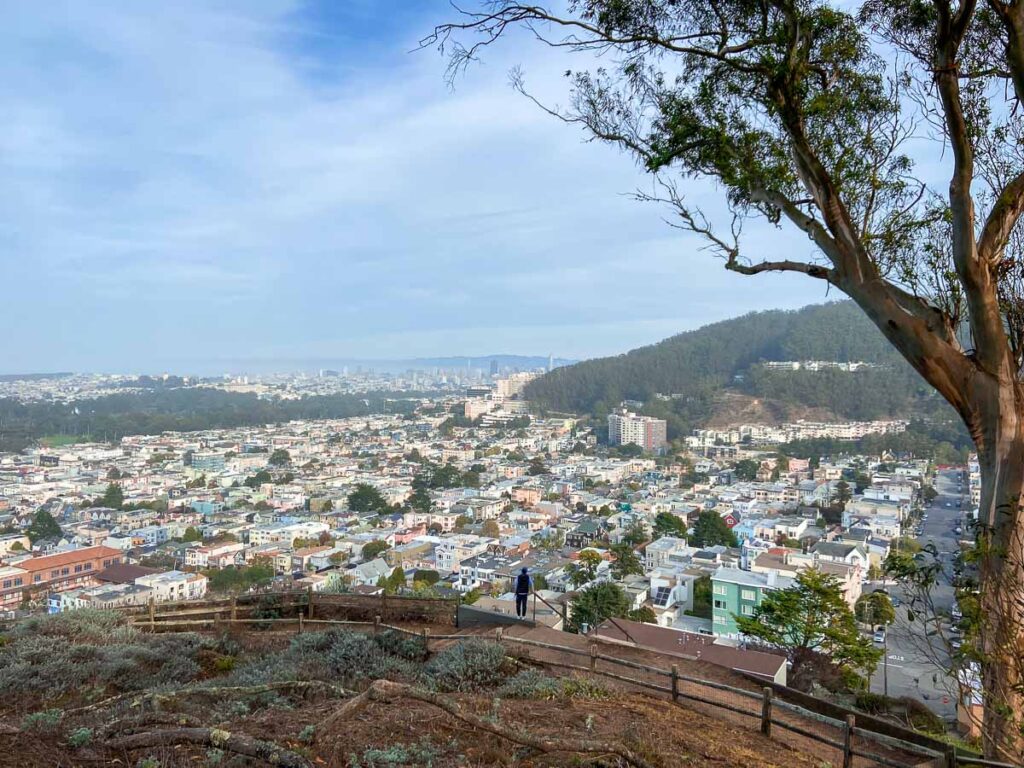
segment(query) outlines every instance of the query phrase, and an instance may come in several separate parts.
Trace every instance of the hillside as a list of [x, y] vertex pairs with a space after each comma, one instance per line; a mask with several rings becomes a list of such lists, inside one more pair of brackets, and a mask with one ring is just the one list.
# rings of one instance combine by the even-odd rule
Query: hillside
[[111, 765], [160, 767], [265, 765], [302, 768], [325, 765], [367, 768], [489, 766], [548, 768], [564, 765], [629, 766], [655, 768], [681, 765], [743, 768], [750, 765], [811, 768], [824, 763], [810, 752], [820, 743], [770, 741], [745, 722], [707, 714], [580, 675], [555, 676], [509, 657], [497, 643], [474, 639], [429, 653], [423, 641], [387, 631], [375, 635], [337, 630], [308, 633], [237, 632], [232, 635], [144, 634], [113, 613], [84, 610], [27, 620], [0, 637], [0, 680], [7, 695], [0, 705], [0, 766], [26, 768]]
[[[625, 399], [645, 402], [644, 411], [670, 419], [670, 437], [704, 423], [730, 421], [731, 406], [723, 406], [723, 392], [747, 396], [774, 420], [826, 417], [860, 419], [949, 414], [945, 406], [853, 303], [846, 301], [806, 307], [795, 311], [765, 311], [711, 324], [617, 356], [590, 360], [555, 370], [530, 384], [525, 394], [543, 409], [602, 416]], [[763, 361], [796, 361], [867, 362], [879, 367], [856, 371], [781, 371], [765, 369]]]

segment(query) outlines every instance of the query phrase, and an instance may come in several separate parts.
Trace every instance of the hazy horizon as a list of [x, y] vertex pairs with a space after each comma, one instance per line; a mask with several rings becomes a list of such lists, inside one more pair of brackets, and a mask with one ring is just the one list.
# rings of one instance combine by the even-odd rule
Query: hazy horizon
[[[634, 201], [629, 194], [652, 183], [630, 160], [546, 115], [508, 86], [508, 70], [519, 64], [531, 89], [554, 104], [565, 99], [564, 56], [511, 35], [448, 89], [444, 58], [435, 50], [415, 50], [423, 35], [456, 12], [445, 0], [405, 4], [304, 2], [290, 0], [195, 2], [164, 5], [111, 2], [100, 5], [8, 3], [3, 6], [0, 164], [6, 203], [0, 217], [5, 238], [0, 278], [13, 289], [6, 298], [4, 370], [181, 370], [194, 361], [225, 359], [396, 358], [487, 354], [502, 348], [581, 359], [619, 352], [752, 309], [793, 308], [826, 298], [825, 285], [793, 275], [746, 278], [726, 271], [695, 239], [665, 225], [665, 209]], [[813, 253], [806, 237], [763, 223], [750, 227], [751, 258]], [[688, 182], [689, 197], [713, 214], [725, 211], [721, 194], [706, 182]]]

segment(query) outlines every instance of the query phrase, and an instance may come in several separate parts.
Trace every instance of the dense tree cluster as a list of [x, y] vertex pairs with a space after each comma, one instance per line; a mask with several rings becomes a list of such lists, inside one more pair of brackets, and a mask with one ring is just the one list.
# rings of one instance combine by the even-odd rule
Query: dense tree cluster
[[[20, 451], [44, 436], [88, 436], [95, 440], [115, 441], [126, 435], [227, 428], [282, 422], [298, 419], [343, 418], [383, 412], [385, 400], [388, 413], [411, 413], [416, 405], [412, 400], [394, 399], [395, 393], [361, 393], [357, 395], [328, 395], [289, 400], [266, 400], [250, 394], [232, 393], [206, 388], [159, 388], [109, 395], [88, 401], [87, 407], [55, 402], [38, 402], [24, 403], [11, 398], [0, 398], [0, 421], [5, 427], [0, 433], [0, 451]], [[407, 393], [411, 398], [421, 393]]]
[[[950, 415], [948, 409], [852, 302], [839, 302], [791, 311], [758, 312], [690, 331], [616, 357], [600, 358], [557, 369], [528, 385], [527, 396], [549, 410], [605, 415], [625, 398], [644, 402], [643, 413], [668, 420], [670, 437], [681, 437], [712, 414], [714, 393], [728, 387], [785, 404], [828, 408], [841, 417], [864, 420], [919, 413]], [[817, 360], [872, 363], [883, 367], [851, 372], [835, 370], [813, 371], [778, 371], [766, 369], [761, 363], [775, 360]], [[666, 400], [654, 397], [658, 394], [676, 396]]]

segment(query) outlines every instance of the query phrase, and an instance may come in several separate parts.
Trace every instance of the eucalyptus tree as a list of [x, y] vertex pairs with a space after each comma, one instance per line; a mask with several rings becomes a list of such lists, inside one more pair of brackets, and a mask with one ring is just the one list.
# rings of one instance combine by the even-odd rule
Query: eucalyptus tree
[[[676, 225], [703, 237], [729, 270], [746, 275], [788, 271], [827, 284], [851, 297], [899, 352], [958, 412], [977, 446], [982, 479], [978, 540], [984, 621], [980, 657], [985, 695], [984, 739], [987, 755], [1015, 758], [1024, 752], [1024, 680], [1021, 606], [1024, 602], [1024, 534], [1020, 508], [1024, 469], [1021, 367], [1024, 353], [1024, 272], [1018, 223], [1024, 206], [1024, 133], [1019, 116], [1024, 89], [1024, 0], [865, 0], [858, 4], [804, 0], [569, 0], [558, 9], [494, 0], [435, 29], [423, 44], [440, 44], [455, 74], [505, 34], [524, 27], [534, 40], [576, 54], [581, 67], [567, 72], [570, 95], [563, 109], [537, 104], [572, 125], [631, 154], [657, 181], [643, 197], [670, 204]], [[795, 229], [809, 238], [809, 258], [762, 259], [743, 235], [743, 225], [754, 218]], [[729, 212], [724, 218], [692, 206], [679, 191], [681, 181], [708, 178], [720, 189]], [[512, 81], [529, 97], [523, 79], [516, 74]]]

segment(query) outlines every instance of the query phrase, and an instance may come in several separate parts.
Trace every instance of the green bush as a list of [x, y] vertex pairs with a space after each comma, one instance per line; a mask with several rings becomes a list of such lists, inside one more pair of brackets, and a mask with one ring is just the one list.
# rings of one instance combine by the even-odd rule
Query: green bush
[[77, 748], [85, 746], [92, 742], [93, 734], [92, 729], [85, 727], [81, 727], [72, 732], [68, 739], [68, 743], [73, 747]]
[[506, 677], [505, 655], [503, 648], [496, 643], [474, 639], [449, 646], [433, 657], [424, 668], [424, 682], [431, 688], [441, 691], [472, 691], [495, 686]]
[[24, 717], [22, 723], [22, 730], [27, 731], [53, 731], [59, 726], [62, 716], [61, 710], [55, 709], [49, 709], [43, 711], [32, 713]]
[[506, 680], [497, 690], [497, 696], [507, 698], [550, 700], [562, 698], [591, 699], [606, 698], [609, 694], [608, 689], [596, 681], [577, 676], [562, 678], [551, 677], [536, 669], [527, 669]]
[[883, 714], [888, 712], [889, 708], [887, 699], [883, 695], [864, 691], [857, 694], [855, 701], [856, 708], [862, 711], [872, 714]]

